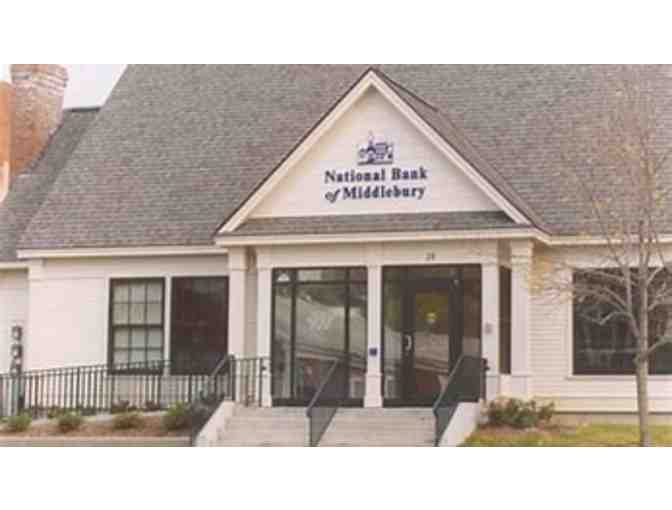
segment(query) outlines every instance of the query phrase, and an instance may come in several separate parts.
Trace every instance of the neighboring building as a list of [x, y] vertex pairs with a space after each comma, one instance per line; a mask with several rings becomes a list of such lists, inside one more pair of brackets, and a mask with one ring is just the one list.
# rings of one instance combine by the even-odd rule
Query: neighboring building
[[[346, 404], [357, 407], [427, 407], [435, 401], [462, 355], [488, 359], [487, 397], [508, 396], [555, 402], [559, 411], [571, 413], [630, 413], [637, 409], [628, 340], [608, 331], [576, 327], [571, 300], [557, 302], [532, 287], [531, 277], [551, 259], [594, 264], [601, 250], [580, 237], [584, 210], [557, 169], [566, 146], [547, 122], [550, 109], [560, 117], [579, 91], [591, 88], [598, 75], [592, 66], [208, 66], [130, 66], [101, 111], [67, 111], [57, 131], [64, 74], [52, 66], [24, 65], [12, 69], [19, 102], [46, 97], [44, 123], [38, 133], [12, 136], [7, 158], [6, 118], [0, 92], [0, 154], [10, 161], [9, 192], [0, 209], [0, 373], [8, 367], [9, 328], [25, 326], [25, 369], [168, 360], [176, 373], [195, 362], [205, 374], [224, 356], [270, 359], [260, 397], [265, 406], [307, 406], [335, 360], [345, 356]], [[653, 411], [672, 412], [672, 357], [664, 351], [656, 361], [650, 389]], [[19, 118], [9, 130], [23, 129]]]

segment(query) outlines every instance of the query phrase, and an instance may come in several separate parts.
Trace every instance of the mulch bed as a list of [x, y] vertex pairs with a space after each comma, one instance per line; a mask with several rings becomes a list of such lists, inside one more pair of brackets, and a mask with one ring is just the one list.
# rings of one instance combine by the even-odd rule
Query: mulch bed
[[33, 425], [25, 432], [12, 434], [7, 432], [0, 426], [0, 439], [5, 438], [20, 438], [25, 437], [29, 438], [52, 437], [81, 438], [101, 437], [124, 438], [150, 438], [183, 437], [189, 434], [189, 430], [183, 431], [166, 431], [162, 426], [161, 421], [161, 417], [156, 416], [144, 417], [144, 425], [141, 429], [129, 430], [113, 430], [112, 421], [86, 421], [79, 430], [66, 434], [61, 433], [58, 429], [56, 421], [51, 421], [47, 423], [37, 423]]

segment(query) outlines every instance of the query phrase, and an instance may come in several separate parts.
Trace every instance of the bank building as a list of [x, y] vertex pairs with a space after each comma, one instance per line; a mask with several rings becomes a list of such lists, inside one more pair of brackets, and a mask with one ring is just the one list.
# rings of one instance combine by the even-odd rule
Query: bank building
[[[62, 110], [68, 74], [57, 64], [14, 64], [11, 81], [0, 87], [0, 416], [22, 409], [41, 410], [75, 400], [78, 407], [106, 412], [117, 401], [163, 406], [192, 401], [212, 390], [215, 402], [196, 439], [208, 444], [340, 444], [371, 436], [389, 444], [457, 444], [476, 427], [484, 402], [509, 397], [555, 403], [558, 414], [627, 414], [637, 411], [631, 343], [611, 327], [588, 327], [576, 313], [577, 302], [553, 299], [533, 283], [551, 259], [591, 266], [603, 247], [582, 235], [583, 214], [571, 184], [557, 169], [568, 146], [548, 121], [548, 111], [561, 120], [578, 102], [585, 113], [600, 104], [581, 100], [581, 91], [592, 89], [600, 73], [592, 66], [311, 65], [130, 65], [102, 108]], [[653, 364], [649, 390], [653, 412], [672, 413], [672, 352], [662, 349]], [[235, 426], [243, 418], [257, 427]]]

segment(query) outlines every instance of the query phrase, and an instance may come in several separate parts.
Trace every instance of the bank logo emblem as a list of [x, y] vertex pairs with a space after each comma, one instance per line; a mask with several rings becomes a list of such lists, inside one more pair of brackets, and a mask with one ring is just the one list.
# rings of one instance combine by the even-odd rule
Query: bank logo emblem
[[394, 162], [394, 144], [386, 141], [377, 140], [372, 132], [370, 132], [368, 142], [360, 146], [358, 150], [358, 165], [390, 164]]

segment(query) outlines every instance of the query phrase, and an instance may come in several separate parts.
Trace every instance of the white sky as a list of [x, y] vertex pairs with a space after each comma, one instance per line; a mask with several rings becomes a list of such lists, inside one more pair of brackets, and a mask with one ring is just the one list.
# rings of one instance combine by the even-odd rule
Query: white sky
[[[68, 70], [70, 78], [66, 92], [65, 107], [98, 106], [103, 104], [125, 68], [126, 64], [65, 64]], [[8, 64], [0, 64], [0, 79], [9, 80]]]

